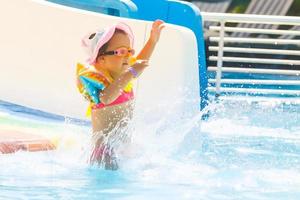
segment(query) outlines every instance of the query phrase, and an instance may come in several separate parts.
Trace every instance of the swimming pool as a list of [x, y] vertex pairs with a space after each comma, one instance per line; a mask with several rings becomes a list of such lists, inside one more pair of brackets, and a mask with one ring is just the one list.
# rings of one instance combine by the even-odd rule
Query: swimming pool
[[[299, 102], [293, 103], [282, 103], [279, 99], [254, 101], [246, 98], [233, 101], [227, 98], [209, 106], [210, 118], [206, 121], [199, 121], [201, 115], [186, 119], [182, 119], [182, 123], [175, 124], [166, 118], [156, 121], [146, 121], [138, 118], [134, 121], [136, 128], [133, 134], [134, 149], [136, 153], [129, 159], [122, 159], [121, 164], [121, 169], [117, 171], [108, 171], [90, 166], [86, 163], [87, 157], [87, 147], [89, 139], [89, 125], [56, 116], [46, 115], [21, 107], [1, 102], [0, 109], [0, 126], [13, 127], [20, 130], [27, 130], [62, 135], [66, 143], [61, 145], [57, 150], [44, 152], [21, 152], [0, 155], [0, 199], [151, 199], [300, 199], [300, 109]], [[149, 113], [159, 111], [159, 107], [145, 111]]]

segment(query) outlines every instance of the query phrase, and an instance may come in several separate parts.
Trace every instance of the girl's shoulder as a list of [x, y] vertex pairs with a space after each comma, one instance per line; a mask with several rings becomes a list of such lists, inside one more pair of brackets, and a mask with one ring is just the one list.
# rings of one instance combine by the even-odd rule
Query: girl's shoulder
[[89, 65], [86, 65], [81, 63], [77, 63], [76, 73], [77, 77], [77, 78], [84, 77], [89, 78], [103, 82], [107, 82], [108, 83], [110, 82], [109, 77], [106, 77], [104, 73], [101, 72], [96, 70], [93, 66]]
[[99, 90], [102, 90], [110, 84], [109, 80], [103, 75], [105, 74], [100, 73], [91, 66], [88, 66], [81, 63], [77, 63], [76, 70], [77, 87], [80, 93], [88, 100], [92, 103], [99, 103]]

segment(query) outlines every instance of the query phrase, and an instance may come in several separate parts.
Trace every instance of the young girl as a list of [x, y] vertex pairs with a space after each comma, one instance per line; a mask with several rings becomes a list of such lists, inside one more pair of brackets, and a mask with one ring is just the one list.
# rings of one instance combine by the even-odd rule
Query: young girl
[[[126, 131], [130, 120], [132, 116], [133, 106], [133, 101], [134, 96], [131, 81], [139, 76], [144, 70], [148, 66], [148, 62], [155, 47], [159, 39], [161, 31], [164, 27], [164, 22], [160, 20], [156, 20], [152, 25], [151, 33], [147, 42], [135, 59], [133, 58], [134, 52], [133, 46], [134, 38], [131, 28], [126, 23], [119, 23], [104, 30], [98, 31], [87, 35], [82, 41], [83, 46], [88, 50], [89, 56], [88, 62], [89, 67], [78, 64], [77, 69], [78, 81], [80, 92], [91, 102], [91, 117], [93, 133], [93, 151], [90, 158], [90, 162], [100, 165], [104, 165], [105, 168], [114, 170], [118, 168], [114, 148], [114, 142], [119, 141], [127, 137]], [[132, 60], [137, 60], [134, 64]]]

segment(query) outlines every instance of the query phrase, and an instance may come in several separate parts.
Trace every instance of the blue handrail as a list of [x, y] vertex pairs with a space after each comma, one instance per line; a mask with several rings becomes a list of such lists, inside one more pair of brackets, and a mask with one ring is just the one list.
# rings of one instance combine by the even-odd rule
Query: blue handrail
[[47, 0], [47, 1], [67, 6], [81, 9], [95, 12], [102, 13], [110, 15], [124, 17], [131, 18], [137, 10], [137, 8], [135, 4], [130, 0]]

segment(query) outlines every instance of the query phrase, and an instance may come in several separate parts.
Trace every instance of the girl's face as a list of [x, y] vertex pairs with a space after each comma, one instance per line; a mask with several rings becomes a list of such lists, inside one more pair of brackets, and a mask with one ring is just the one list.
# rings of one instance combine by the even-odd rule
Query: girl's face
[[[109, 71], [113, 78], [115, 78], [126, 69], [130, 66], [128, 66], [129, 54], [121, 56], [117, 55], [103, 55], [98, 58], [96, 63], [96, 67], [99, 66], [104, 69]], [[127, 34], [121, 33], [115, 33], [108, 43], [108, 46], [105, 52], [113, 51], [118, 49], [122, 47], [127, 49], [131, 48], [130, 44], [130, 40]]]

